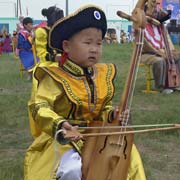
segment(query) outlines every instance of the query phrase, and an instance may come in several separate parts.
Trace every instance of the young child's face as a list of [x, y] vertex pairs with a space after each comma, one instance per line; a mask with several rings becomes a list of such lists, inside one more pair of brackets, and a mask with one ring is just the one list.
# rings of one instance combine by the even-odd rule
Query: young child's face
[[63, 41], [63, 47], [64, 51], [68, 54], [68, 58], [73, 61], [77, 64], [83, 67], [91, 67], [98, 62], [102, 54], [102, 31], [96, 28], [87, 28], [77, 33], [72, 37], [68, 40]]
[[29, 24], [25, 24], [24, 27], [27, 31], [31, 32], [33, 28], [33, 24], [31, 23], [27, 23]]

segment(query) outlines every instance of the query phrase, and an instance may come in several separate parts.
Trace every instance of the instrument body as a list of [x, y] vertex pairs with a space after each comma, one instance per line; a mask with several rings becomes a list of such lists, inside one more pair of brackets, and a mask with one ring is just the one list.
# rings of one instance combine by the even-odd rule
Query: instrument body
[[[130, 155], [133, 142], [133, 134], [130, 134], [126, 135], [118, 135], [120, 136], [115, 135], [95, 137], [89, 137], [85, 138], [85, 144], [82, 151], [82, 159], [83, 165], [82, 169], [83, 175], [83, 180], [103, 180], [107, 179], [112, 180], [125, 180], [127, 176], [127, 173], [130, 161]], [[103, 129], [103, 126], [102, 127], [102, 129], [87, 130], [86, 133], [102, 133], [107, 132], [111, 134], [111, 132], [117, 132], [117, 130], [115, 129]], [[103, 125], [99, 122], [92, 122], [94, 123], [89, 126], [97, 126]], [[104, 123], [104, 126], [108, 126], [110, 124]], [[125, 131], [125, 129], [122, 130]]]

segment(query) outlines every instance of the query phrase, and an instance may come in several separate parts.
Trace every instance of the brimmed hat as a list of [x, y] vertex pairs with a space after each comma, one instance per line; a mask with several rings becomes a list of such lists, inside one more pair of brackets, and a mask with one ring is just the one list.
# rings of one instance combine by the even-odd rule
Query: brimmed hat
[[63, 51], [62, 46], [62, 44], [63, 40], [67, 40], [71, 37], [78, 32], [82, 30], [90, 27], [94, 27], [99, 29], [102, 30], [102, 38], [104, 38], [107, 28], [107, 23], [105, 14], [102, 9], [96, 6], [92, 5], [88, 5], [80, 8], [76, 11], [68, 16], [65, 17], [57, 21], [53, 26], [50, 31], [49, 37], [49, 43], [50, 47], [59, 51]]

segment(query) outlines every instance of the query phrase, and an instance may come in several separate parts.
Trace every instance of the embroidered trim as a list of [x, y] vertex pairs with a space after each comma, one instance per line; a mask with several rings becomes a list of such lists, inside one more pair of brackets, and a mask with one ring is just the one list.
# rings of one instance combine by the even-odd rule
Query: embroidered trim
[[86, 88], [88, 96], [88, 108], [90, 112], [93, 112], [96, 108], [97, 99], [97, 95], [95, 83], [94, 84], [94, 103], [91, 103], [91, 97], [92, 99], [91, 94], [91, 93], [88, 83], [86, 79], [84, 79], [85, 88]]
[[[94, 84], [94, 103], [91, 103], [91, 92], [89, 88], [89, 85], [87, 81], [84, 77], [81, 77], [74, 76], [70, 73], [73, 73], [75, 75], [82, 75], [84, 76], [84, 71], [81, 67], [77, 65], [73, 62], [69, 60], [68, 60], [64, 63], [63, 68], [64, 68], [68, 70], [70, 72], [64, 71], [64, 72], [69, 74], [72, 78], [80, 80], [83, 80], [85, 87], [87, 91], [88, 97], [88, 108], [90, 112], [92, 112], [96, 109], [97, 99], [97, 93], [95, 83]], [[89, 74], [93, 69], [93, 68], [88, 68]], [[95, 74], [96, 70], [94, 67], [94, 76], [93, 74], [92, 80], [95, 76]]]
[[[42, 68], [46, 71], [49, 71], [50, 74], [52, 74], [52, 76], [57, 77], [54, 79], [60, 79], [57, 81], [60, 81], [64, 87], [69, 98], [71, 98], [75, 105], [76, 105], [73, 117], [76, 117], [76, 115], [80, 115], [82, 116], [78, 118], [80, 119], [83, 119], [83, 115], [82, 113], [83, 109], [82, 107], [83, 103], [81, 99], [77, 96], [76, 95], [71, 88], [71, 86], [66, 79], [65, 79], [60, 75], [62, 74], [54, 73], [56, 72], [50, 69], [52, 68]], [[97, 107], [98, 96], [96, 86], [96, 77], [98, 72], [97, 71], [98, 67], [94, 66], [93, 71], [94, 73], [92, 77], [91, 77], [94, 83], [94, 100], [92, 103], [91, 98], [91, 93], [89, 85], [85, 77], [79, 77], [73, 76], [70, 72], [66, 72], [65, 70], [61, 69], [61, 71], [63, 70], [64, 73], [68, 73], [69, 76], [70, 74], [72, 78], [82, 80], [85, 87], [88, 98], [88, 107], [87, 107], [90, 112], [93, 112]], [[111, 82], [111, 79], [115, 77], [113, 76], [112, 75], [114, 66], [111, 64], [106, 64], [106, 75], [105, 79], [107, 91], [107, 95], [102, 105], [100, 106], [103, 108], [105, 104], [106, 104], [111, 100], [114, 93], [114, 89], [113, 82]], [[94, 81], [95, 78], [95, 83]]]
[[74, 63], [68, 60], [63, 64], [63, 67], [69, 71], [70, 72], [76, 75], [83, 75], [84, 74], [83, 69]]
[[77, 150], [80, 155], [81, 153], [81, 149], [83, 148], [83, 144], [84, 144], [82, 140], [80, 140], [76, 142], [71, 142], [72, 146]]
[[56, 132], [57, 132], [58, 129], [59, 131], [59, 127], [60, 123], [67, 121], [65, 119], [57, 118], [59, 119], [55, 119], [53, 122], [52, 131], [53, 138], [54, 137]]
[[111, 100], [113, 92], [113, 87], [112, 89], [113, 86], [111, 80], [110, 82], [112, 72], [113, 70], [112, 65], [107, 64], [107, 69], [108, 67], [106, 79], [107, 87], [107, 97], [105, 102], [104, 103], [104, 104], [108, 104], [106, 103]]
[[79, 125], [83, 127], [87, 127], [90, 122], [91, 121], [85, 120], [74, 120], [68, 119], [68, 121], [70, 124], [74, 126], [75, 125]]
[[[67, 61], [63, 64], [63, 68], [67, 70], [66, 73], [68, 71], [73, 74], [77, 76], [80, 76], [85, 75], [84, 72], [83, 68], [73, 62], [69, 60], [65, 60]], [[90, 73], [92, 70], [92, 68], [89, 67], [88, 70]]]
[[[66, 88], [66, 89], [68, 92], [68, 93], [72, 98], [73, 99], [76, 101], [79, 107], [77, 114], [82, 113], [82, 101], [80, 100], [81, 99], [74, 95], [74, 93], [72, 91], [70, 86], [66, 80], [57, 74], [56, 75], [53, 71], [49, 70], [47, 71], [49, 71], [55, 76], [59, 78], [62, 83], [63, 83]], [[80, 79], [82, 79], [81, 77]]]

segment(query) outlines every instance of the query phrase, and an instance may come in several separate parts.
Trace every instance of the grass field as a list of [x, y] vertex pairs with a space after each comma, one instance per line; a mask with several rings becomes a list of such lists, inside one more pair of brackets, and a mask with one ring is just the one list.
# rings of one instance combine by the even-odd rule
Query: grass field
[[[14, 59], [12, 55], [4, 55], [0, 57], [0, 134], [0, 180], [19, 180], [23, 179], [23, 160], [25, 152], [28, 147], [32, 142], [32, 138], [30, 134], [28, 121], [27, 108], [27, 102], [30, 96], [31, 87], [31, 83], [27, 81], [25, 75], [21, 79], [19, 75], [19, 61]], [[135, 135], [135, 142], [141, 154], [146, 174], [148, 180], [180, 180], [180, 131], [156, 132], [152, 133]], [[138, 74], [133, 100], [131, 112], [132, 116], [132, 124], [155, 124], [180, 123], [180, 91], [169, 95], [159, 94], [161, 93], [153, 94], [146, 94], [141, 92], [145, 87], [145, 72], [144, 68], [140, 68]], [[104, 52], [102, 61], [116, 63], [118, 71], [116, 81], [115, 79], [116, 91], [115, 96], [113, 100], [115, 105], [119, 103], [125, 79], [127, 75], [127, 70], [129, 66], [130, 59], [132, 52], [132, 44], [115, 45], [105, 45], [103, 49]]]

